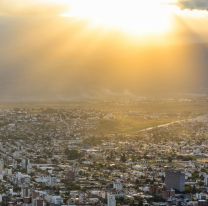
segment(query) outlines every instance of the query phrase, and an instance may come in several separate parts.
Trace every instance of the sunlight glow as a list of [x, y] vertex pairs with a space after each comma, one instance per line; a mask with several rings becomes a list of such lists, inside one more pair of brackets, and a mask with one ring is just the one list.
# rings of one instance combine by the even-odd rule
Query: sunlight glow
[[67, 17], [72, 17], [80, 20], [84, 20], [88, 22], [90, 26], [100, 26], [103, 28], [118, 30], [132, 34], [145, 36], [148, 35], [158, 35], [166, 33], [172, 29], [172, 20], [174, 11], [173, 0], [90, 0], [86, 1], [80, 0], [68, 0], [71, 10], [61, 15]]

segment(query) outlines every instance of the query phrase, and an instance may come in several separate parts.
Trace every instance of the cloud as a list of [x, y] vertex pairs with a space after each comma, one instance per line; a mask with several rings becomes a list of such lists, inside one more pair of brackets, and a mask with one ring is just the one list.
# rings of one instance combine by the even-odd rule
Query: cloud
[[208, 0], [179, 0], [179, 4], [181, 8], [186, 9], [192, 9], [203, 10], [207, 10], [208, 8]]
[[[188, 46], [184, 45], [187, 39], [187, 34], [182, 41], [183, 45], [178, 47], [178, 45], [147, 47], [133, 45], [121, 37], [116, 33], [103, 33], [99, 30], [90, 30], [86, 28], [84, 23], [75, 21], [69, 18], [63, 18], [58, 15], [60, 10], [65, 9], [59, 4], [57, 5], [46, 3], [53, 0], [17, 0], [0, 0], [0, 35], [0, 101], [3, 99], [21, 99], [32, 98], [36, 99], [45, 98], [70, 97], [82, 95], [98, 94], [105, 89], [105, 91], [133, 91], [133, 93], [140, 92], [144, 87], [144, 90], [149, 90], [157, 88], [177, 87], [181, 84], [186, 86], [192, 85], [197, 75], [206, 78], [208, 46]], [[204, 69], [205, 73], [199, 71], [200, 68]], [[193, 74], [193, 78], [189, 76]], [[113, 92], [105, 92], [109, 94]]]
[[66, 4], [62, 3], [64, 2], [58, 4], [53, 1], [41, 0], [43, 1], [37, 0], [36, 1], [30, 0], [18, 0], [18, 2], [14, 0], [1, 0], [0, 3], [0, 17], [3, 16], [52, 16], [58, 14], [59, 14], [67, 9]]

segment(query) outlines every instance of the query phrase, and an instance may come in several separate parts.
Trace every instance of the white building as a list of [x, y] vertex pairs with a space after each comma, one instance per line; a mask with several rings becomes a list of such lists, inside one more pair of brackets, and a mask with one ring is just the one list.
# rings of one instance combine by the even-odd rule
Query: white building
[[116, 206], [116, 202], [115, 195], [112, 194], [108, 194], [107, 201], [108, 204], [106, 205], [111, 206]]
[[120, 180], [118, 180], [113, 183], [113, 188], [117, 190], [118, 191], [119, 191], [123, 190], [123, 186]]
[[60, 180], [53, 176], [40, 176], [42, 177], [38, 177], [34, 180], [39, 183], [43, 183], [49, 186], [53, 186], [60, 182]]
[[61, 205], [63, 202], [63, 198], [62, 200], [61, 196], [52, 196], [51, 200], [51, 204], [52, 203], [56, 205]]
[[15, 174], [14, 173], [13, 179], [13, 183], [18, 185], [20, 187], [24, 185], [25, 187], [25, 185], [29, 185], [30, 183], [30, 179], [32, 178], [28, 175], [25, 175], [20, 172], [19, 172]]

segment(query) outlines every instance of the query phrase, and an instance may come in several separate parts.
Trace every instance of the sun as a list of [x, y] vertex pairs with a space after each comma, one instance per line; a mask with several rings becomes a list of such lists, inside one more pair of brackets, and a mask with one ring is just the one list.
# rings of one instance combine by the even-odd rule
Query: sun
[[171, 30], [172, 26], [172, 22], [174, 10], [172, 4], [174, 0], [69, 0], [67, 1], [70, 6], [70, 11], [66, 12], [62, 16], [75, 18], [76, 19], [88, 21], [88, 25], [92, 26], [101, 27], [106, 29], [117, 30], [128, 33], [136, 35], [160, 35], [166, 33]]

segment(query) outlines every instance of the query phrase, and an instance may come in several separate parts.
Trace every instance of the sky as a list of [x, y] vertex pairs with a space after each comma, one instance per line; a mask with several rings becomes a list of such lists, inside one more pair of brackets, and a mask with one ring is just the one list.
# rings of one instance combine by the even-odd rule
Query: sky
[[208, 0], [158, 0], [153, 1], [141, 0], [110, 0], [75, 0], [0, 0], [0, 101], [21, 100], [62, 100], [80, 97], [99, 97], [107, 94], [123, 94], [140, 95], [146, 92], [150, 93], [178, 91], [197, 91], [207, 87], [208, 41]]

